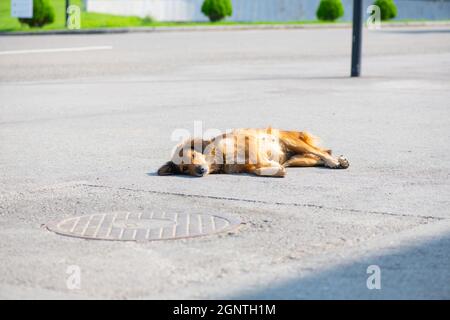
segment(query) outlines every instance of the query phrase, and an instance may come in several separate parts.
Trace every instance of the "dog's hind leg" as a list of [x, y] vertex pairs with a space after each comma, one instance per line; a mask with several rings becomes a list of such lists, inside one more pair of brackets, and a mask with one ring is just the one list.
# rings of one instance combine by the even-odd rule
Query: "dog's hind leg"
[[310, 154], [306, 154], [304, 155], [294, 155], [283, 164], [284, 167], [308, 167], [319, 166], [323, 166], [326, 164], [323, 160], [316, 156]]
[[342, 156], [336, 158], [331, 155], [331, 151], [320, 148], [314, 145], [314, 141], [313, 137], [309, 134], [305, 132], [285, 131], [280, 131], [280, 139], [285, 145], [289, 151], [293, 152], [298, 155], [312, 154], [313, 155], [319, 157], [319, 159], [323, 161], [325, 166], [330, 167], [328, 168], [344, 169], [348, 168], [349, 164], [346, 158]]

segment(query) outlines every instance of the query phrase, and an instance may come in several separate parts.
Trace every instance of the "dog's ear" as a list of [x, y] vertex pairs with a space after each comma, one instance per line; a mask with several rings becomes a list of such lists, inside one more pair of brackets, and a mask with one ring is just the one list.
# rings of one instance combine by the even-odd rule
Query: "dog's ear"
[[179, 169], [177, 165], [174, 162], [170, 161], [159, 168], [157, 173], [161, 176], [172, 175], [179, 173]]
[[211, 142], [211, 140], [202, 140], [202, 152], [206, 151], [205, 150]]
[[[206, 140], [198, 138], [195, 138], [190, 140], [191, 149], [201, 153], [203, 153], [206, 148], [211, 142], [211, 140]], [[180, 150], [180, 156], [182, 156], [182, 150]]]

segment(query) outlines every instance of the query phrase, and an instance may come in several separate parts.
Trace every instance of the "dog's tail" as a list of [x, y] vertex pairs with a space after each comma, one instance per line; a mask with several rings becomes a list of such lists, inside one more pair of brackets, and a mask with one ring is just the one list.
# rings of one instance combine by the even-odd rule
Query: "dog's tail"
[[280, 138], [285, 141], [285, 142], [294, 144], [296, 141], [300, 140], [309, 145], [315, 147], [319, 141], [319, 140], [320, 139], [308, 132], [302, 131], [304, 132], [296, 131], [280, 131]]
[[280, 133], [280, 137], [282, 141], [286, 143], [287, 146], [296, 144], [296, 141], [300, 140], [310, 146], [320, 150], [329, 154], [330, 156], [332, 153], [332, 151], [328, 149], [324, 149], [317, 146], [320, 141], [320, 139], [312, 134], [308, 132], [304, 131], [301, 132], [297, 131], [281, 131]]

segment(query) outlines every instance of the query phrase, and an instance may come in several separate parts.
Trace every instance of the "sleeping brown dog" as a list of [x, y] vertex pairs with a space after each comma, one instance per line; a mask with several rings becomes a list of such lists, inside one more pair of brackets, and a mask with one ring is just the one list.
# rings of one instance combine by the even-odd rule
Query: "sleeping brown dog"
[[315, 138], [307, 132], [291, 131], [286, 131], [269, 128], [267, 129], [237, 129], [209, 140], [195, 139], [190, 139], [177, 146], [171, 160], [162, 166], [158, 171], [159, 175], [185, 174], [200, 177], [210, 174], [224, 173], [222, 174], [245, 173], [255, 174], [259, 176], [284, 177], [286, 173], [286, 167], [302, 167], [323, 166], [334, 169], [345, 169], [349, 167], [349, 163], [345, 157], [333, 157], [330, 150], [318, 147], [315, 143]]

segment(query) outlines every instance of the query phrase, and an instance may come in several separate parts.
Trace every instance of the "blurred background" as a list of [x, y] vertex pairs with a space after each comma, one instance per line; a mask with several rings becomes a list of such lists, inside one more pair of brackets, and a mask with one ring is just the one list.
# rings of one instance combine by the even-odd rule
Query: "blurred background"
[[[226, 24], [254, 24], [263, 23], [267, 24], [286, 23], [298, 24], [319, 23], [341, 23], [351, 20], [353, 0], [181, 0], [1, 0], [0, 5], [0, 31], [22, 31], [30, 29], [64, 29], [66, 25], [66, 10], [69, 5], [79, 6], [79, 28], [138, 27], [155, 26]], [[383, 20], [400, 21], [450, 20], [450, 0], [364, 0], [362, 5], [366, 8], [373, 4], [379, 5]], [[11, 4], [28, 2], [33, 1], [35, 11], [42, 7], [46, 9], [34, 13], [35, 18], [43, 11], [53, 11], [53, 18], [46, 19], [40, 23], [31, 25], [11, 15]], [[395, 14], [383, 17], [383, 13], [391, 7], [395, 5]], [[322, 5], [328, 8], [327, 14], [320, 15], [318, 9]], [[209, 3], [209, 8], [203, 8]]]

